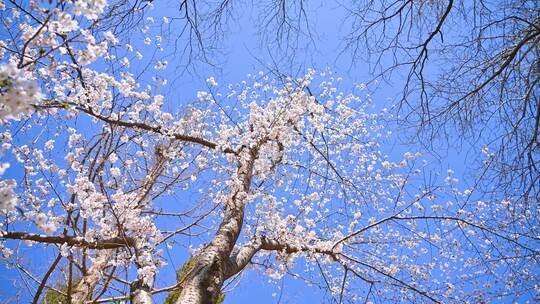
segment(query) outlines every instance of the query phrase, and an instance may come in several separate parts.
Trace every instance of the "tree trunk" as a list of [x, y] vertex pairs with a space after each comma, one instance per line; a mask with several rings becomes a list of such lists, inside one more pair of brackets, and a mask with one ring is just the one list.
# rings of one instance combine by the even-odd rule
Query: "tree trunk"
[[201, 261], [193, 271], [187, 278], [176, 304], [215, 304], [219, 296], [224, 279], [218, 263], [210, 261]]
[[254, 149], [247, 151], [247, 161], [240, 165], [238, 172], [238, 179], [241, 183], [231, 187], [232, 191], [224, 203], [224, 215], [223, 220], [212, 240], [202, 251], [198, 256], [198, 260], [196, 265], [185, 278], [185, 282], [182, 283], [182, 290], [175, 304], [215, 304], [220, 296], [221, 289], [226, 279], [236, 272], [231, 269], [231, 254], [242, 229], [244, 216], [244, 209], [246, 204], [251, 182], [253, 171], [253, 164], [258, 150]]
[[189, 273], [185, 276], [185, 280], [182, 284], [182, 291], [175, 304], [215, 304], [218, 300], [224, 281], [227, 279], [226, 274], [231, 273], [229, 259], [237, 239], [242, 226], [243, 216], [243, 210], [235, 209], [235, 212], [229, 212], [230, 217], [226, 215], [223, 222], [211, 243], [198, 255], [198, 259], [196, 264]]
[[131, 304], [154, 304], [150, 286], [148, 286], [141, 281], [137, 280], [132, 283], [130, 287], [131, 290], [130, 293]]
[[92, 296], [96, 286], [98, 282], [102, 279], [103, 275], [103, 271], [107, 265], [111, 252], [108, 250], [103, 253], [103, 255], [95, 260], [86, 273], [76, 285], [73, 289], [71, 299], [71, 303], [76, 304], [83, 304], [87, 302]]

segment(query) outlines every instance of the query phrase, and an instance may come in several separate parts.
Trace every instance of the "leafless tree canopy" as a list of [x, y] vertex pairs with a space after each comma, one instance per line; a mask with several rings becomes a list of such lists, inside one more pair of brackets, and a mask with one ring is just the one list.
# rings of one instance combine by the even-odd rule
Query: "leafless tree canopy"
[[540, 17], [539, 2], [534, 0], [504, 1], [438, 1], [384, 1], [362, 1], [346, 6], [353, 21], [353, 27], [346, 40], [346, 48], [352, 52], [354, 58], [360, 60], [367, 55], [377, 77], [392, 77], [394, 72], [404, 72], [405, 77], [401, 99], [398, 103], [398, 109], [404, 119], [421, 128], [421, 139], [429, 141], [439, 136], [454, 134], [466, 135], [467, 140], [485, 143], [489, 150], [486, 163], [490, 168], [490, 178], [497, 180], [496, 187], [507, 193], [523, 193], [525, 200], [538, 200], [539, 172], [539, 138], [540, 108], [538, 84], [540, 73]]

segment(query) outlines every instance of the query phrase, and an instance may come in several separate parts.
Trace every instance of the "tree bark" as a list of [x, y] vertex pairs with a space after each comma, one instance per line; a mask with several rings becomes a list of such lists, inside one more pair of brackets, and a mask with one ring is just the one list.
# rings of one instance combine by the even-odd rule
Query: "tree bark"
[[227, 274], [231, 273], [229, 258], [233, 249], [242, 227], [243, 219], [243, 208], [236, 208], [233, 210], [229, 210], [212, 241], [200, 254], [196, 265], [186, 276], [182, 286], [182, 292], [175, 304], [211, 304], [216, 303], [224, 282], [229, 276]]
[[224, 204], [225, 212], [223, 220], [212, 240], [202, 251], [199, 255], [197, 263], [190, 273], [186, 275], [185, 282], [182, 283], [182, 291], [175, 304], [213, 304], [217, 302], [219, 296], [225, 280], [229, 278], [231, 273], [235, 273], [231, 269], [230, 257], [241, 231], [243, 225], [244, 213], [248, 193], [250, 188], [253, 169], [253, 164], [257, 152], [255, 148], [254, 150], [249, 151], [249, 158], [238, 170], [238, 176], [242, 182], [240, 189], [233, 190]]
[[72, 293], [71, 299], [71, 303], [76, 304], [83, 304], [87, 302], [91, 298], [97, 284], [101, 280], [103, 276], [103, 271], [107, 265], [110, 257], [112, 253], [110, 250], [107, 250], [91, 265], [87, 272], [76, 285]]
[[137, 280], [132, 283], [130, 287], [131, 290], [130, 293], [131, 304], [152, 304], [154, 303], [151, 291], [151, 286], [148, 286], [141, 281]]

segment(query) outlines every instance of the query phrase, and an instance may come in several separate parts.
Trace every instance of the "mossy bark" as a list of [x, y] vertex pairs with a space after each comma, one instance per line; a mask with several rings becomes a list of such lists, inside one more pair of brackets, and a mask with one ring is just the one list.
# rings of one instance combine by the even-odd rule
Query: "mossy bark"
[[[194, 256], [184, 263], [184, 264], [176, 273], [177, 282], [186, 282], [192, 272], [197, 268], [199, 261], [199, 256]], [[176, 304], [181, 295], [183, 290], [182, 283], [180, 287], [170, 292], [166, 299], [165, 298], [164, 304]], [[210, 300], [210, 304], [219, 304], [223, 303], [225, 296], [224, 294], [220, 292], [214, 302]]]

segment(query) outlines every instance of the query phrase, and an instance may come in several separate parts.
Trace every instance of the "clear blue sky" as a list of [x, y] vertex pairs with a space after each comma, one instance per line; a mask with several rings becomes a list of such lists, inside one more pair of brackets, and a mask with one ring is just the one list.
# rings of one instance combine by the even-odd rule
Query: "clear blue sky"
[[[195, 101], [196, 91], [206, 88], [205, 81], [207, 77], [214, 76], [222, 87], [229, 83], [235, 83], [245, 79], [247, 74], [265, 70], [264, 64], [272, 65], [272, 58], [278, 60], [278, 64], [283, 72], [301, 75], [309, 66], [321, 71], [328, 67], [344, 79], [342, 89], [352, 88], [355, 83], [362, 83], [370, 80], [368, 67], [360, 63], [352, 67], [347, 53], [337, 58], [343, 46], [340, 39], [347, 32], [347, 25], [342, 23], [344, 16], [344, 11], [331, 1], [309, 1], [308, 16], [315, 44], [307, 43], [303, 37], [300, 41], [300, 47], [295, 54], [295, 58], [289, 57], [282, 61], [283, 54], [276, 52], [275, 46], [267, 44], [261, 41], [257, 26], [260, 22], [260, 16], [263, 12], [249, 6], [235, 5], [233, 13], [235, 16], [228, 26], [221, 44], [222, 49], [211, 57], [216, 65], [215, 67], [197, 61], [182, 73], [182, 63], [170, 56], [169, 67], [162, 76], [170, 79], [170, 87], [166, 92], [167, 106], [172, 108]], [[317, 303], [324, 293], [315, 287], [311, 287], [291, 277], [285, 277], [282, 282], [268, 282], [266, 275], [256, 272], [246, 271], [237, 287], [227, 293], [225, 303], [279, 303]], [[432, 168], [444, 175], [446, 171], [450, 167], [456, 171], [456, 176], [463, 180], [466, 164], [464, 160], [467, 149], [451, 149], [442, 151], [439, 163], [434, 157], [426, 156], [433, 163]], [[388, 107], [401, 91], [401, 78], [395, 77], [392, 83], [379, 84], [372, 96], [379, 107]], [[188, 256], [179, 256], [183, 252], [178, 248], [171, 250], [171, 254], [179, 257], [170, 265], [163, 268], [156, 284], [160, 287], [170, 284], [174, 281], [174, 266], [179, 267]], [[0, 300], [18, 291], [12, 289], [11, 281], [19, 277], [16, 271], [7, 269], [0, 263]], [[417, 145], [407, 146], [396, 141], [389, 143], [384, 147], [387, 154], [400, 158], [404, 151], [422, 149]], [[160, 7], [164, 1], [155, 1], [157, 8], [150, 14], [156, 16], [156, 23], [160, 22], [162, 16], [174, 17], [176, 11], [170, 7]], [[50, 260], [55, 255], [51, 252], [32, 253], [35, 260], [31, 262], [39, 269], [40, 260], [44, 258]], [[145, 56], [151, 56], [152, 50], [140, 49]], [[395, 133], [406, 132], [395, 128]], [[180, 24], [173, 21], [172, 25]], [[269, 36], [275, 32], [270, 31]]]

